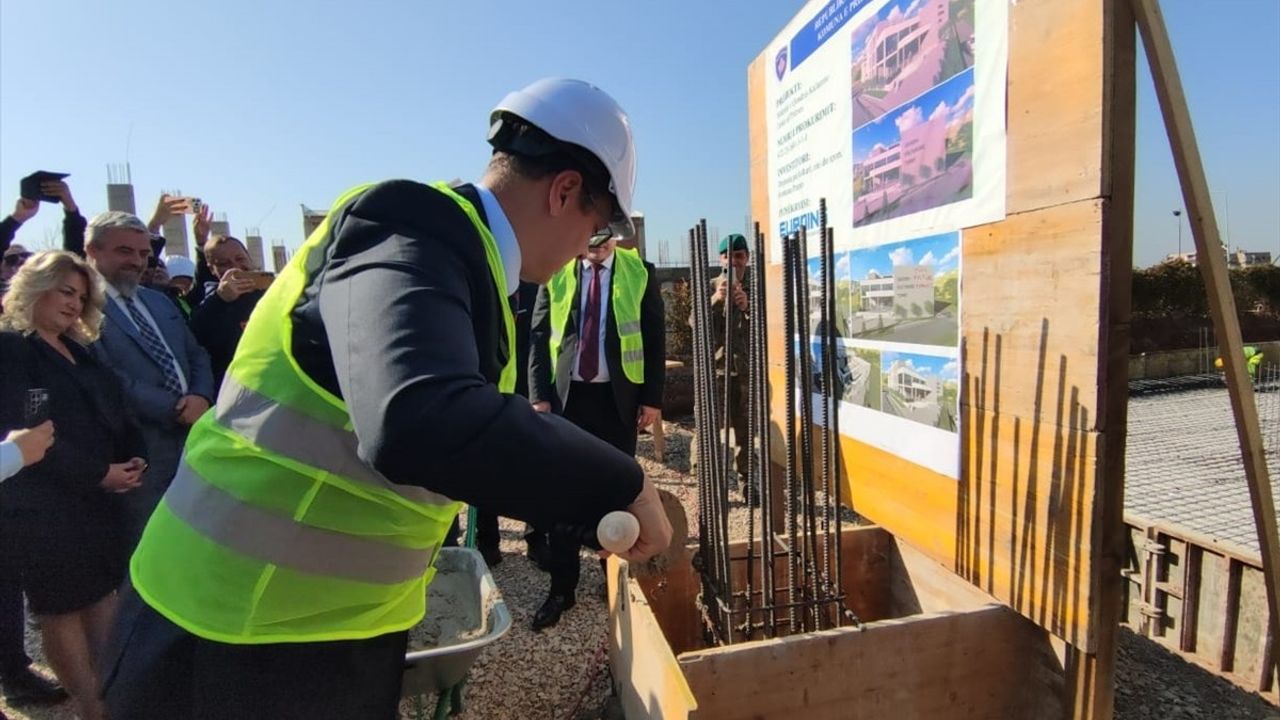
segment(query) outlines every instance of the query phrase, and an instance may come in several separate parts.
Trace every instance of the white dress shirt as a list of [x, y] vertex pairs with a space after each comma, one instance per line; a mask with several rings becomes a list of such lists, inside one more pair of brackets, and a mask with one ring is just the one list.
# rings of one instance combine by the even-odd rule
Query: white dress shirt
[[[181, 364], [166, 339], [144, 301], [135, 296], [134, 305], [152, 328], [160, 341], [169, 352], [174, 361], [174, 366], [180, 382], [181, 390], [184, 395], [188, 392], [189, 385]], [[128, 321], [141, 333], [120, 291], [108, 282], [104, 281], [105, 290], [111, 301], [115, 303]]]
[[518, 291], [522, 266], [522, 256], [515, 232], [496, 197], [490, 189], [476, 182], [475, 187], [480, 198], [490, 231], [494, 238], [502, 263], [506, 277], [506, 293], [508, 297]]
[[[612, 271], [616, 253], [612, 253], [600, 266], [600, 309], [598, 339], [598, 367], [596, 376], [590, 382], [609, 382], [610, 375], [605, 354], [605, 339], [609, 309]], [[595, 263], [588, 259], [583, 259], [579, 284], [580, 290], [578, 359], [575, 360], [572, 373], [572, 381], [583, 381], [580, 369], [583, 324], [585, 320], [590, 287]]]

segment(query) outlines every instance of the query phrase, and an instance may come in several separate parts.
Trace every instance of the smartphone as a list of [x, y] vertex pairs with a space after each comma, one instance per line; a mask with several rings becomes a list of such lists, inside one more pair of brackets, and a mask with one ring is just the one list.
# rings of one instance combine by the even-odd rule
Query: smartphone
[[197, 197], [186, 197], [189, 212], [194, 215], [200, 215], [203, 207], [203, 204], [201, 199]]
[[260, 271], [246, 273], [245, 276], [253, 280], [253, 287], [258, 290], [264, 290], [270, 287], [275, 278], [275, 274], [270, 272]]
[[49, 392], [47, 388], [31, 388], [27, 390], [24, 411], [24, 423], [26, 427], [34, 427], [49, 419]]

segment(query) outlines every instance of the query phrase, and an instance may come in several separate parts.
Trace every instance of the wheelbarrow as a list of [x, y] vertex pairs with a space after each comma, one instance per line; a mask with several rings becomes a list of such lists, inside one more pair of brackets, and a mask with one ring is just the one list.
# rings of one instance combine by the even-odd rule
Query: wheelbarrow
[[[411, 645], [416, 637], [423, 637], [438, 645], [419, 650], [411, 650], [406, 654], [401, 697], [441, 694], [440, 708], [452, 704], [455, 711], [460, 710], [461, 683], [484, 648], [505, 635], [512, 625], [512, 618], [480, 553], [473, 548], [446, 547], [441, 549], [435, 563], [436, 575], [429, 588], [427, 614], [423, 621], [410, 631]], [[441, 593], [448, 591], [447, 600]], [[442, 717], [438, 709], [435, 717]]]

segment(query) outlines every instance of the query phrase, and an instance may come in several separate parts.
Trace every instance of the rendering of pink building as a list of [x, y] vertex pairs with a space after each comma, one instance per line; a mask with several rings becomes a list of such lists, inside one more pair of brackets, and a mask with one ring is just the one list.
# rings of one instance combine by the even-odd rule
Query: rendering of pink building
[[941, 113], [931, 119], [920, 122], [902, 131], [899, 143], [886, 147], [878, 146], [872, 150], [862, 165], [868, 176], [866, 191], [892, 187], [909, 187], [941, 173], [945, 167], [947, 128], [947, 114]]
[[949, 0], [919, 0], [919, 5], [913, 13], [896, 17], [892, 14], [878, 23], [867, 38], [865, 47], [860, 57], [861, 78], [865, 81], [875, 81], [888, 85], [919, 56], [941, 55], [942, 44], [941, 31], [949, 19]]

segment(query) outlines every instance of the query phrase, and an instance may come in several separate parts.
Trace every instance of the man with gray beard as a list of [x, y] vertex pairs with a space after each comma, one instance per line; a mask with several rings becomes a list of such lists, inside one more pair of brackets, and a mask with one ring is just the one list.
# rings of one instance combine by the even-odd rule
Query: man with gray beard
[[136, 544], [149, 518], [175, 474], [189, 427], [209, 408], [215, 393], [209, 355], [197, 342], [178, 308], [164, 294], [138, 285], [153, 250], [146, 224], [134, 215], [113, 211], [97, 215], [89, 222], [85, 247], [89, 262], [104, 279], [108, 296], [101, 336], [93, 348], [100, 360], [115, 371], [122, 381], [129, 407], [143, 431], [150, 466], [142, 477], [142, 487], [121, 497], [127, 508], [131, 547]]

